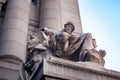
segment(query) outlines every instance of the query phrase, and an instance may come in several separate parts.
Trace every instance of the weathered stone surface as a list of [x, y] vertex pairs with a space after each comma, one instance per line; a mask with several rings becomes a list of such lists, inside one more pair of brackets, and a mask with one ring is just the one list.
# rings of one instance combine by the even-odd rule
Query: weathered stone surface
[[50, 0], [44, 1], [46, 0], [40, 0], [41, 5], [40, 6], [40, 25], [39, 23], [40, 27], [46, 27], [50, 29], [53, 29], [55, 31], [60, 31], [62, 27], [61, 22], [61, 7], [60, 0]]
[[[120, 72], [109, 70], [104, 68], [97, 64], [91, 63], [86, 63], [88, 62], [84, 63], [82, 62], [78, 63], [62, 59], [53, 57], [52, 57], [48, 59], [44, 59], [43, 64], [43, 75], [44, 73], [45, 77], [49, 77], [48, 76], [54, 80], [54, 79], [57, 80], [65, 79], [66, 80], [120, 80]], [[46, 79], [47, 80], [50, 78]]]
[[0, 80], [17, 80], [19, 75], [20, 64], [22, 61], [23, 60], [19, 60], [21, 59], [15, 56], [9, 55], [3, 55], [5, 56], [0, 56]]
[[[26, 52], [26, 45], [28, 29], [29, 19], [29, 15], [31, 0], [12, 0], [8, 1], [8, 2], [6, 11], [4, 11], [4, 15], [5, 15], [4, 21], [1, 22], [3, 23], [2, 28], [0, 34], [0, 80], [17, 80], [19, 74], [20, 62], [21, 64], [22, 60], [25, 60]], [[18, 60], [20, 59], [21, 61]], [[1, 0], [0, 1], [1, 3]]]
[[[0, 80], [17, 80], [19, 73], [20, 64], [22, 61], [21, 59], [25, 60], [26, 52], [26, 38], [35, 33], [33, 32], [38, 28], [45, 27], [55, 30], [53, 31], [58, 31], [62, 29], [64, 25], [67, 21], [71, 21], [74, 23], [75, 27], [76, 28], [75, 33], [82, 33], [82, 28], [78, 5], [78, 0], [35, 0], [37, 1], [37, 5], [29, 5], [31, 4], [31, 0], [9, 0], [11, 1], [7, 4], [8, 8], [5, 14], [6, 15], [4, 20], [3, 22], [3, 17], [0, 13], [0, 28], [3, 27], [2, 31], [0, 41], [1, 39], [0, 43], [1, 49], [0, 47], [1, 52], [0, 57]], [[52, 57], [50, 58], [46, 58], [41, 65], [40, 69], [38, 69], [39, 73], [36, 79], [34, 80], [39, 80], [41, 77], [41, 80], [45, 79], [46, 80], [67, 80], [65, 79], [74, 80], [120, 80], [120, 73], [114, 71], [108, 70], [104, 68], [100, 65], [95, 63], [87, 62], [81, 63], [83, 62], [74, 62], [58, 58]], [[7, 0], [1, 0], [0, 3], [0, 9], [3, 4]], [[6, 55], [8, 57], [1, 57], [1, 55], [4, 56]], [[15, 56], [9, 56], [5, 54], [13, 55]], [[4, 24], [2, 27], [2, 23], [4, 23]], [[40, 57], [36, 55], [39, 59]], [[29, 30], [28, 28], [29, 25]]]
[[[52, 29], [56, 31], [60, 31], [61, 29], [62, 28], [63, 28], [65, 23], [68, 21], [72, 21], [75, 25], [77, 29], [76, 28], [75, 33], [82, 33], [82, 26], [80, 17], [79, 12], [78, 1], [76, 0], [72, 1], [74, 0], [53, 0], [47, 1], [41, 0], [40, 3], [41, 3], [40, 8], [40, 27], [46, 27]], [[71, 5], [72, 3], [72, 7]]]
[[[76, 28], [75, 33], [79, 33], [78, 34], [82, 33], [82, 27], [80, 15], [78, 4], [78, 0], [60, 0], [61, 8], [61, 14], [62, 26], [63, 29], [64, 23], [66, 23], [68, 21], [72, 21], [76, 27], [74, 28]], [[71, 5], [72, 5], [72, 6], [71, 7]]]
[[[36, 73], [41, 69], [38, 68], [41, 61], [43, 59], [47, 57], [53, 56], [58, 57], [60, 58], [69, 60], [78, 62], [79, 65], [81, 62], [85, 62], [82, 64], [86, 64], [87, 62], [87, 66], [91, 65], [92, 67], [96, 69], [100, 67], [102, 68], [104, 65], [104, 61], [103, 57], [105, 56], [105, 51], [101, 50], [102, 51], [96, 51], [98, 50], [94, 49], [96, 44], [92, 42], [94, 42], [90, 33], [88, 33], [82, 34], [78, 36], [72, 35], [72, 33], [75, 29], [75, 25], [70, 22], [68, 22], [64, 25], [64, 29], [61, 32], [57, 33], [52, 32], [45, 28], [41, 28], [36, 31], [33, 35], [31, 35], [29, 40], [28, 41], [27, 58], [25, 62], [25, 63], [22, 64], [20, 72], [23, 75], [20, 75], [21, 80], [22, 78], [25, 79], [26, 73], [25, 75], [25, 70], [29, 76], [28, 79], [30, 78], [34, 79], [33, 74], [35, 77]], [[39, 79], [39, 75], [38, 74], [35, 78], [35, 79]], [[63, 73], [60, 74], [64, 75]], [[76, 79], [75, 75], [74, 76]]]
[[8, 54], [18, 56], [22, 59], [25, 60], [26, 49], [26, 45], [27, 35], [28, 29], [29, 15], [31, 0], [10, 0], [12, 1], [8, 1], [7, 8], [5, 15], [5, 16], [2, 29], [1, 34], [0, 49], [1, 47], [0, 51], [0, 55]]

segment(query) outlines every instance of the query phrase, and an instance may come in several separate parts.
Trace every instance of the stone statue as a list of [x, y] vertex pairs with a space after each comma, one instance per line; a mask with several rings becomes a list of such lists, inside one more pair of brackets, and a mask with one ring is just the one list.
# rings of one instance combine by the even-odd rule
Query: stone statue
[[73, 30], [74, 32], [75, 27], [71, 22], [67, 22], [64, 26], [64, 28], [61, 32], [56, 34], [55, 37], [56, 45], [54, 50], [52, 50], [55, 55], [56, 53], [56, 56], [67, 59], [75, 61], [79, 61], [80, 60], [79, 57], [80, 59], [79, 55], [80, 56], [84, 53], [83, 51], [87, 49], [90, 50], [96, 47], [93, 43], [93, 41], [92, 37], [90, 33], [85, 33], [77, 36], [72, 34]]
[[[58, 38], [58, 41], [60, 41], [55, 43], [58, 44], [58, 49], [61, 45], [63, 46], [64, 44], [64, 50], [59, 50], [59, 54], [63, 55], [61, 56], [64, 57], [70, 60], [76, 61], [80, 61], [85, 62], [85, 61], [94, 62], [102, 65], [103, 67], [105, 62], [103, 58], [103, 56], [104, 58], [106, 54], [105, 50], [101, 50], [97, 51], [95, 48], [97, 47], [96, 42], [96, 40], [91, 37], [93, 36], [89, 33], [83, 33], [78, 36], [72, 34], [72, 32], [73, 32], [75, 28], [73, 24], [71, 22], [67, 22], [64, 26], [63, 32], [59, 34], [56, 35], [56, 41]], [[67, 34], [63, 33], [65, 32], [69, 33]], [[62, 35], [64, 36], [61, 36]], [[57, 55], [57, 52], [56, 53]]]
[[[21, 73], [20, 80], [25, 80], [21, 78], [26, 78], [22, 76], [26, 76], [25, 75], [24, 71], [25, 69], [28, 74], [28, 75], [30, 79], [32, 74], [33, 75], [36, 70], [37, 70], [39, 65], [43, 58], [44, 58], [48, 57], [53, 56], [69, 60], [79, 62], [87, 62], [85, 61], [97, 63], [103, 66], [105, 62], [103, 58], [105, 56], [106, 52], [103, 50], [99, 50], [98, 52], [95, 48], [97, 47], [96, 42], [96, 40], [91, 37], [93, 36], [89, 33], [83, 33], [79, 35], [74, 35], [73, 33], [75, 29], [75, 27], [72, 22], [68, 22], [64, 25], [64, 29], [61, 31], [56, 33], [46, 28], [42, 28], [38, 30], [32, 35], [31, 35], [29, 40], [28, 41], [28, 46], [27, 53], [26, 62], [22, 64], [21, 69]], [[26, 80], [28, 80], [27, 78]]]
[[[18, 80], [32, 80], [33, 76], [31, 75], [34, 75], [42, 61], [42, 59], [46, 57], [51, 55], [49, 50], [48, 49], [49, 45], [48, 43], [50, 39], [50, 35], [47, 30], [46, 32], [44, 29], [38, 29], [33, 35], [32, 34], [28, 40], [27, 51], [26, 59], [25, 63], [22, 63], [21, 65], [20, 76]], [[47, 35], [48, 33], [49, 35]]]
[[[40, 52], [44, 47], [44, 50], [49, 52], [52, 56], [54, 56], [70, 60], [75, 61], [82, 61], [83, 54], [86, 54], [86, 49], [87, 51], [95, 49], [97, 47], [96, 42], [96, 40], [91, 37], [93, 36], [89, 33], [83, 33], [79, 35], [73, 35], [73, 31], [75, 30], [75, 26], [71, 22], [67, 22], [64, 26], [64, 29], [61, 31], [57, 33], [55, 33], [50, 30], [45, 28], [41, 29], [38, 30], [38, 32], [31, 36], [31, 40], [28, 42], [33, 44], [31, 45], [33, 50], [35, 49], [36, 50], [37, 48], [40, 54]], [[37, 47], [37, 46], [42, 46], [38, 48]]]

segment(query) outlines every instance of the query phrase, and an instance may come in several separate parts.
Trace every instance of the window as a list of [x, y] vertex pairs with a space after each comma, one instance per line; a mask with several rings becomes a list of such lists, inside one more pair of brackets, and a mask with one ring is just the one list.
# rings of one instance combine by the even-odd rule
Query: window
[[32, 0], [32, 4], [31, 2], [32, 5], [37, 5], [37, 0]]
[[3, 4], [1, 8], [1, 11], [5, 12], [6, 10], [7, 5], [8, 1], [5, 1], [7, 2]]

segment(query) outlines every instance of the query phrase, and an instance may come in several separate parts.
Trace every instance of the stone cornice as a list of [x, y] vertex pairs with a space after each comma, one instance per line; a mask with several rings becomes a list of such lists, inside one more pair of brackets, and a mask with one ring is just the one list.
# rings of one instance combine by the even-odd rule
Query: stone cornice
[[33, 26], [37, 28], [39, 27], [39, 22], [31, 19], [29, 19], [29, 25], [32, 26]]
[[[63, 72], [62, 71], [63, 69], [64, 74], [66, 73], [67, 70], [69, 70], [73, 71], [77, 73], [77, 71], [81, 72], [79, 73], [82, 74], [81, 71], [82, 70], [85, 74], [87, 71], [92, 74], [96, 73], [98, 75], [103, 75], [107, 77], [108, 76], [112, 78], [116, 78], [120, 79], [120, 72], [112, 70], [109, 70], [105, 68], [100, 66], [97, 64], [86, 62], [75, 62], [59, 58], [53, 57], [48, 58], [50, 59], [45, 59], [44, 62], [45, 70], [44, 68], [44, 73], [45, 75], [49, 75], [54, 76], [54, 75], [59, 77], [65, 78], [65, 76], [63, 76], [63, 74], [58, 74], [60, 73], [59, 72], [60, 71], [61, 71], [61, 73]], [[55, 68], [59, 69], [57, 68], [61, 69], [57, 72], [53, 71], [52, 72], [52, 68], [51, 69], [49, 68], [50, 66], [53, 67], [53, 69], [57, 69]], [[72, 74], [74, 75], [72, 75], [68, 77], [73, 77], [76, 75]], [[51, 74], [55, 74], [53, 75]], [[67, 76], [66, 78], [68, 78]], [[78, 80], [80, 80], [79, 78]]]

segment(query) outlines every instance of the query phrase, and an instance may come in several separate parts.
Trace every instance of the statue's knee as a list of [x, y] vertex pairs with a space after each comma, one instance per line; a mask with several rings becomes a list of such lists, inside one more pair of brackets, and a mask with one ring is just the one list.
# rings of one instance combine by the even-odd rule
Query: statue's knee
[[90, 33], [86, 33], [86, 36], [92, 37], [92, 34]]

